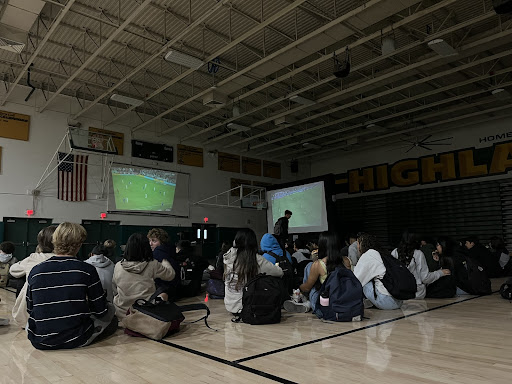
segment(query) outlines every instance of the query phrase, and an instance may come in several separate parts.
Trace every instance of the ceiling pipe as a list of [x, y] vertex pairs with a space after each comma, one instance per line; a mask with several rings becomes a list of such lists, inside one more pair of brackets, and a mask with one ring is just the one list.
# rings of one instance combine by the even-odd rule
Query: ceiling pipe
[[27, 70], [27, 84], [30, 88], [31, 86], [31, 90], [27, 96], [24, 101], [27, 102], [30, 98], [36, 89], [32, 84], [31, 81], [31, 68], [33, 65], [33, 63], [32, 63]]

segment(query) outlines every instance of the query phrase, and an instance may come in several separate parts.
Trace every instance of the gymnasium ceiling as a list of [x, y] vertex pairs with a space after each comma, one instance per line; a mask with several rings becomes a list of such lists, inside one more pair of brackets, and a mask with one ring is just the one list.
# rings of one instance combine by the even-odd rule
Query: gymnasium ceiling
[[[0, 49], [0, 69], [5, 87], [0, 103], [8, 101], [16, 84], [27, 85], [27, 68], [31, 64], [31, 81], [45, 100], [38, 110], [51, 108], [58, 94], [74, 96], [83, 108], [71, 118], [78, 119], [98, 103], [104, 104], [103, 120], [106, 129], [134, 109], [139, 119], [133, 119], [132, 131], [158, 126], [156, 138], [169, 135], [178, 137], [182, 143], [200, 143], [209, 150], [244, 153], [260, 157], [287, 160], [323, 154], [342, 155], [348, 151], [366, 149], [389, 142], [415, 142], [430, 133], [511, 113], [512, 17], [496, 15], [489, 0], [352, 0], [72, 0], [0, 0], [0, 38], [6, 23], [24, 38], [25, 48], [19, 53]], [[169, 50], [177, 50], [202, 60], [206, 63], [196, 70], [168, 62], [163, 58]], [[347, 46], [350, 53], [351, 73], [341, 80], [333, 76], [333, 53], [344, 62]], [[426, 43], [441, 38], [457, 51], [456, 55], [445, 57], [433, 51]], [[110, 100], [113, 93], [145, 101], [135, 107]], [[213, 93], [215, 99], [227, 96], [225, 104], [216, 107], [204, 105], [204, 100]], [[289, 100], [295, 94], [313, 102], [311, 106]], [[394, 50], [382, 53], [382, 46], [394, 43]], [[30, 14], [19, 14], [20, 7], [30, 8]], [[233, 128], [230, 122], [248, 128], [243, 130]]]

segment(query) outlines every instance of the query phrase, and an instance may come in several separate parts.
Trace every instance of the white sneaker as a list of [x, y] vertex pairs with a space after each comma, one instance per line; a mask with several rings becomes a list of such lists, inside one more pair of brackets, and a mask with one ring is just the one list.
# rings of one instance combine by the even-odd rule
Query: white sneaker
[[297, 303], [292, 300], [288, 300], [283, 303], [283, 305], [284, 309], [289, 312], [300, 313], [306, 313], [311, 309], [311, 305], [309, 301], [307, 301], [304, 303]]

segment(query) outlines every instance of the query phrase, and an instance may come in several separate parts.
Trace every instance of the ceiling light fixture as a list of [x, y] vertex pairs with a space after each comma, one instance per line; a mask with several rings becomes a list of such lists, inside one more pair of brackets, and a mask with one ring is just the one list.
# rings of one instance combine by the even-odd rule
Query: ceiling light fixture
[[110, 98], [111, 100], [129, 105], [137, 107], [143, 104], [144, 102], [143, 100], [137, 99], [122, 95], [118, 94], [113, 94]]
[[498, 88], [491, 91], [491, 94], [498, 99], [503, 100], [507, 100], [507, 101], [511, 98], [511, 94], [506, 90], [502, 88]]
[[458, 55], [458, 52], [450, 45], [444, 40], [442, 39], [435, 39], [428, 42], [428, 47], [441, 56], [446, 57], [457, 55]]
[[289, 99], [291, 101], [299, 104], [309, 106], [307, 105], [312, 105], [316, 104], [316, 101], [309, 99], [306, 98], [298, 95], [293, 95], [295, 96], [290, 96]]
[[165, 55], [164, 59], [169, 62], [181, 65], [188, 68], [195, 69], [199, 69], [204, 63], [203, 61], [197, 58], [192, 56], [175, 50], [171, 50]]
[[387, 130], [386, 128], [376, 124], [372, 123], [371, 123], [366, 126], [366, 129], [376, 132], [387, 132]]
[[229, 123], [226, 125], [228, 129], [235, 130], [242, 132], [250, 131], [251, 129], [250, 127], [242, 125], [235, 123]]

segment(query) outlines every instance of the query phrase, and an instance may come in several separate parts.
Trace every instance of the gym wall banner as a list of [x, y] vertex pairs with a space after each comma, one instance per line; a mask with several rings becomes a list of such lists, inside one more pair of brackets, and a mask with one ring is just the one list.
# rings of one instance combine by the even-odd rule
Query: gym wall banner
[[392, 164], [381, 164], [352, 170], [335, 176], [336, 194], [348, 193], [350, 194], [388, 190], [392, 187], [398, 187], [402, 188], [435, 183], [461, 180], [505, 174], [512, 168], [512, 141], [510, 141], [483, 148], [469, 148], [417, 158], [404, 159]]

